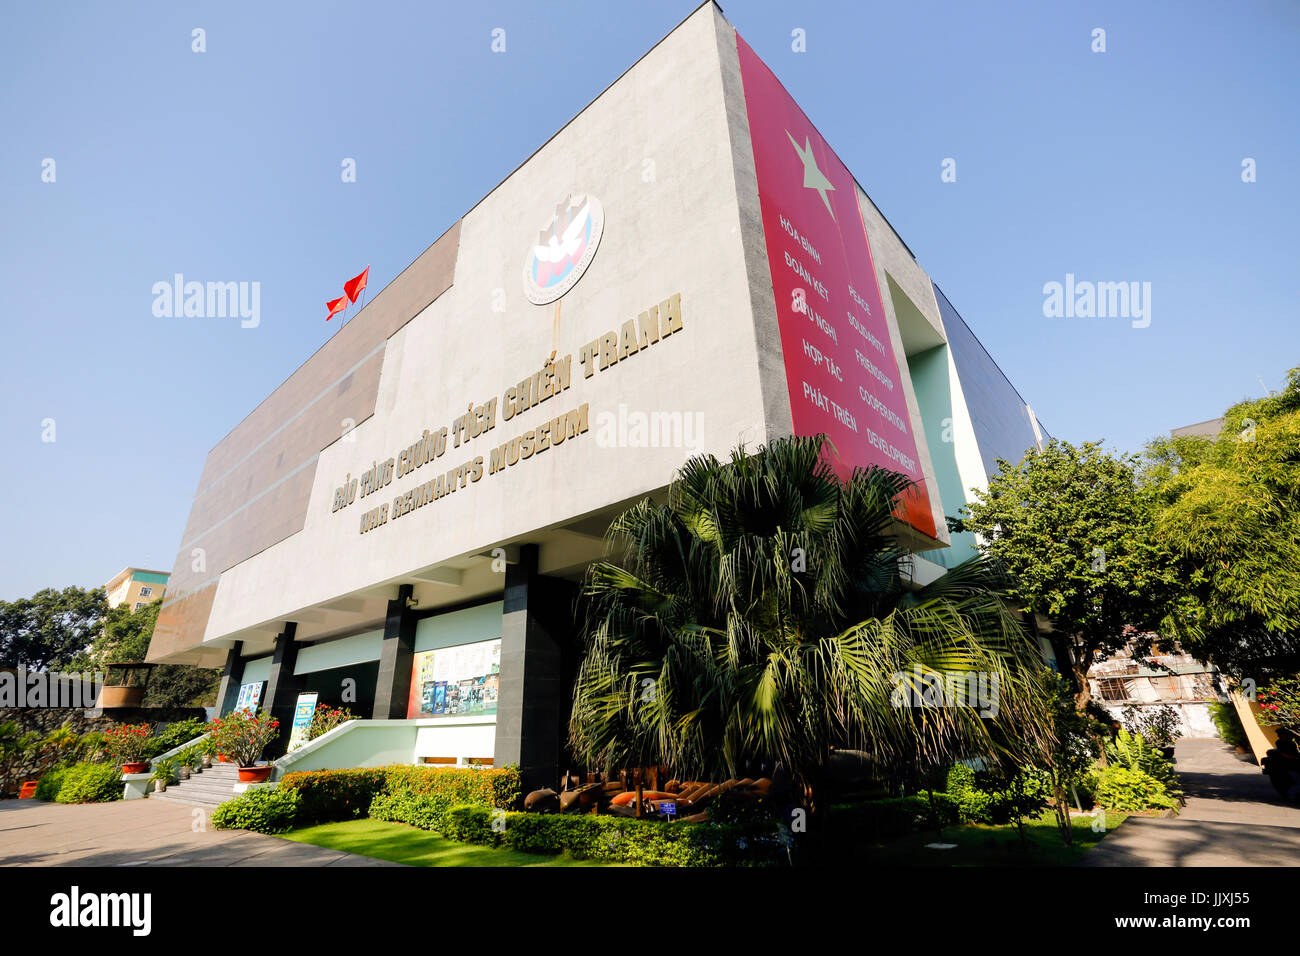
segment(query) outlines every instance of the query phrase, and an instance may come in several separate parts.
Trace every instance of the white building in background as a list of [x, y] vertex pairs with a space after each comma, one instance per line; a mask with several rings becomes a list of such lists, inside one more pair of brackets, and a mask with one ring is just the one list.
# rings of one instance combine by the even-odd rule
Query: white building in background
[[1092, 697], [1118, 721], [1124, 722], [1126, 708], [1133, 707], [1143, 710], [1168, 706], [1178, 713], [1182, 737], [1218, 737], [1218, 732], [1210, 716], [1210, 702], [1226, 699], [1226, 688], [1216, 667], [1196, 660], [1176, 647], [1156, 645], [1151, 655], [1139, 656], [1126, 649], [1111, 657], [1093, 664], [1087, 672]]

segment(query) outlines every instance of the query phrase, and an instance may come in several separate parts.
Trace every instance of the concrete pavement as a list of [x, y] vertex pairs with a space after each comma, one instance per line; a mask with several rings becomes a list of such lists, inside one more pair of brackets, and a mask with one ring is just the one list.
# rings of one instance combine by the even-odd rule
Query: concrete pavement
[[1239, 756], [1219, 739], [1180, 739], [1176, 745], [1176, 769], [1186, 795], [1186, 805], [1176, 818], [1130, 817], [1083, 858], [1082, 866], [1300, 866], [1300, 807], [1284, 803], [1252, 759]]
[[393, 866], [398, 864], [244, 831], [216, 830], [211, 826], [209, 809], [158, 800], [148, 799], [97, 804], [65, 805], [32, 800], [0, 800], [0, 866], [375, 866]]

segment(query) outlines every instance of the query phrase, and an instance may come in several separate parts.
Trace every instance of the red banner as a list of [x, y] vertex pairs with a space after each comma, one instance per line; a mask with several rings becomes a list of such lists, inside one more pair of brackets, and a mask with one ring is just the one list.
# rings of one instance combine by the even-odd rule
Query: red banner
[[933, 538], [936, 533], [906, 402], [852, 176], [770, 70], [737, 33], [738, 52], [757, 175], [757, 182], [796, 436], [826, 434], [836, 449], [831, 461], [840, 477], [848, 477], [854, 467], [876, 465], [906, 474], [917, 486], [904, 500], [904, 518], [915, 528]]

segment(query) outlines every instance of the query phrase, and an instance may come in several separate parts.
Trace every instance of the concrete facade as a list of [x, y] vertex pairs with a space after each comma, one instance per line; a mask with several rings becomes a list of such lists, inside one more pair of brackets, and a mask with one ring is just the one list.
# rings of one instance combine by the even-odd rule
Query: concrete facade
[[[543, 776], [559, 761], [574, 646], [571, 593], [588, 563], [601, 555], [608, 520], [635, 499], [662, 494], [684, 459], [792, 435], [793, 420], [734, 28], [711, 2], [699, 8], [476, 205], [211, 452], [177, 558], [174, 582], [149, 659], [227, 666], [229, 683], [265, 681], [269, 691], [296, 687], [314, 648], [373, 648], [335, 656], [334, 671], [352, 676], [369, 661], [377, 668], [374, 717], [401, 718], [424, 626], [443, 620], [438, 647], [501, 641], [494, 760], [516, 762]], [[951, 458], [927, 420], [945, 407], [917, 389], [909, 360], [948, 341], [933, 283], [860, 186], [857, 202], [870, 246], [901, 386], [936, 529], [933, 538], [899, 522], [899, 534], [917, 551], [940, 553], [951, 544], [943, 519], [962, 503], [945, 492], [935, 465]], [[593, 195], [603, 210], [603, 236], [581, 279], [555, 303], [534, 305], [520, 280], [520, 266], [556, 207], [571, 195]], [[551, 361], [568, 370], [567, 388], [507, 418], [512, 394]], [[510, 440], [552, 422], [565, 430], [564, 442], [494, 470]], [[423, 440], [474, 409], [484, 432], [447, 438], [443, 452], [426, 461]], [[414, 466], [369, 495], [351, 483], [392, 458], [400, 470], [415, 442]], [[456, 491], [425, 501], [434, 481], [455, 474]], [[646, 441], [645, 423], [666, 426], [668, 441]], [[386, 506], [396, 513], [370, 528], [364, 514]], [[661, 334], [645, 337], [647, 318]]]

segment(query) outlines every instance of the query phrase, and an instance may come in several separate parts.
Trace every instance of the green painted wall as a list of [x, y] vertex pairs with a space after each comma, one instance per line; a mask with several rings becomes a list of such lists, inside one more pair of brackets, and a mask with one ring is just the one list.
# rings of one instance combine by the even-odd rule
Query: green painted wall
[[[945, 344], [908, 357], [908, 364], [934, 469], [945, 516], [956, 517], [967, 498], [967, 492], [962, 486], [956, 460], [952, 423], [953, 415], [948, 362], [948, 349]], [[952, 547], [923, 553], [923, 557], [950, 568], [975, 555], [976, 551], [973, 534], [952, 534]]]

